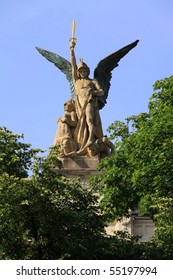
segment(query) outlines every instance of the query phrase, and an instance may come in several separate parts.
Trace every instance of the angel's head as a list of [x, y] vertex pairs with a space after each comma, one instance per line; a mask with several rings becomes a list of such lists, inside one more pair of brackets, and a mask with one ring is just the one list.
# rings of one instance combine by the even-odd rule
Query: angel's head
[[88, 77], [90, 73], [90, 70], [86, 63], [83, 62], [83, 59], [80, 59], [80, 62], [77, 69], [77, 74], [80, 79], [80, 77], [84, 78]]

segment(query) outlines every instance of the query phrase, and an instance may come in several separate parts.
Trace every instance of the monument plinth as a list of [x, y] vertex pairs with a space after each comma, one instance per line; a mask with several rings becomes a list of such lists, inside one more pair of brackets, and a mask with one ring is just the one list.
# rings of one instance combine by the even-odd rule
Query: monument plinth
[[92, 170], [96, 170], [98, 166], [99, 162], [99, 158], [97, 157], [92, 157], [92, 158], [85, 156], [77, 156], [75, 157], [67, 157], [60, 159], [62, 161], [63, 169], [67, 169], [78, 170], [83, 169]]
[[60, 159], [62, 163], [62, 167], [61, 169], [57, 168], [54, 168], [55, 173], [61, 175], [63, 175], [69, 178], [74, 178], [79, 177], [82, 183], [83, 184], [88, 184], [88, 180], [93, 176], [98, 176], [102, 174], [103, 173], [102, 171], [98, 171], [97, 169], [99, 162], [99, 158], [97, 157], [93, 158], [90, 158], [86, 156], [77, 156], [77, 157], [70, 158], [72, 157], [68, 157], [61, 159]]

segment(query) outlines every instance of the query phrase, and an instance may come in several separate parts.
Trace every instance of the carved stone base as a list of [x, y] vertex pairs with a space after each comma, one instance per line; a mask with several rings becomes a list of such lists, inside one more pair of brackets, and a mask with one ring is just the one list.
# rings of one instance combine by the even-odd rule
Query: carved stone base
[[99, 158], [97, 157], [75, 156], [77, 157], [69, 158], [71, 157], [61, 158], [60, 159], [62, 162], [63, 167], [62, 169], [56, 168], [54, 168], [55, 173], [66, 176], [71, 178], [78, 177], [80, 178], [83, 183], [87, 183], [90, 177], [95, 176], [101, 175], [102, 173], [102, 171], [98, 171], [97, 169], [99, 162]]
[[72, 170], [81, 169], [89, 169], [96, 170], [98, 166], [99, 162], [99, 158], [97, 157], [78, 156], [77, 156], [74, 157], [70, 158], [72, 157], [61, 158], [60, 160], [62, 161], [63, 169], [68, 169]]

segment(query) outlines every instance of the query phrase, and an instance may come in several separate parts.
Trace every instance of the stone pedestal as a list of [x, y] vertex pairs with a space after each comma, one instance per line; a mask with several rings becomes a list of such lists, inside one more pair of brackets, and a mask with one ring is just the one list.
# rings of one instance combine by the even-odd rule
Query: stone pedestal
[[78, 156], [77, 156], [75, 157], [71, 157], [61, 158], [60, 160], [62, 161], [63, 169], [77, 170], [85, 169], [95, 170], [97, 169], [99, 162], [99, 158], [97, 157]]
[[102, 171], [98, 171], [97, 169], [99, 162], [99, 158], [97, 157], [90, 157], [92, 158], [85, 156], [74, 156], [76, 157], [71, 157], [59, 158], [61, 159], [63, 168], [59, 169], [60, 168], [54, 168], [55, 173], [66, 176], [66, 177], [71, 178], [79, 177], [83, 185], [87, 185], [89, 180], [92, 176], [98, 176], [102, 174]]

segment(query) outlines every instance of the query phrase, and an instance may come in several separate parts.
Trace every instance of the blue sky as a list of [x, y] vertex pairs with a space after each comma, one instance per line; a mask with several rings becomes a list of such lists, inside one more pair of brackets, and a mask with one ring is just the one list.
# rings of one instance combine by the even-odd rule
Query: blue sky
[[172, 14], [173, 8], [173, 0], [109, 0], [105, 1], [95, 0], [82, 1], [78, 0], [0, 0], [0, 42], [1, 79], [0, 88], [1, 99], [0, 106], [0, 126], [5, 126], [15, 133], [24, 134], [25, 143], [31, 143], [34, 148], [39, 147], [47, 150], [53, 143], [57, 127], [56, 119], [63, 114], [63, 105], [70, 97], [69, 84], [64, 75], [56, 67], [41, 56], [35, 48], [37, 46], [56, 53], [69, 60], [69, 39], [71, 35], [71, 28], [72, 20], [76, 19], [76, 35], [77, 39], [76, 54], [78, 60], [81, 56], [91, 69], [91, 78], [98, 62], [109, 54], [138, 39], [140, 40], [139, 44], [121, 60], [118, 67], [114, 69], [107, 104], [100, 112], [104, 131], [110, 124], [116, 120], [124, 121], [126, 117], [148, 111], [148, 102], [153, 91], [152, 87], [156, 80], [171, 76], [173, 72], [173, 18]]

